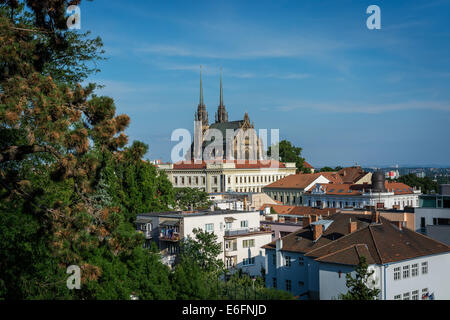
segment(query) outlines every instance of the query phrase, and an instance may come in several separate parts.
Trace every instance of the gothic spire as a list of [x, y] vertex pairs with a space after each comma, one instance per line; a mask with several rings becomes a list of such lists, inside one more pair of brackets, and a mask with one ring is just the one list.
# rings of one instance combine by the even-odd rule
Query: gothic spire
[[222, 77], [222, 69], [221, 67], [220, 80], [220, 106], [223, 106], [223, 92]]
[[201, 106], [205, 105], [203, 103], [203, 94], [202, 79], [202, 67], [200, 64], [200, 100], [199, 105]]

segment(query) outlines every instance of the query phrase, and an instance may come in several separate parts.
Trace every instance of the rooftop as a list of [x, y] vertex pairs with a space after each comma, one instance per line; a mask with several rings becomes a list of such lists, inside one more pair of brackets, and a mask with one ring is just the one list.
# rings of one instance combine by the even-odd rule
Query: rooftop
[[[440, 242], [405, 228], [400, 229], [384, 218], [380, 217], [378, 223], [372, 223], [370, 215], [360, 215], [339, 213], [335, 215], [333, 221], [318, 240], [314, 243], [312, 228], [309, 226], [292, 233], [282, 238], [282, 250], [299, 252], [318, 261], [325, 262], [352, 265], [356, 265], [361, 255], [365, 256], [369, 264], [383, 264], [435, 254], [440, 254], [450, 252], [450, 247]], [[348, 226], [350, 219], [357, 224], [356, 231], [349, 233]], [[262, 247], [275, 250], [276, 241]]]

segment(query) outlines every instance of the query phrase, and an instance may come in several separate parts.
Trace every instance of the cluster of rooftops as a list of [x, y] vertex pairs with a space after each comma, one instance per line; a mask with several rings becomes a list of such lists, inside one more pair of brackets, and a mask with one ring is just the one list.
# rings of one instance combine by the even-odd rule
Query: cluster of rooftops
[[[436, 254], [446, 253], [450, 251], [450, 247], [435, 240], [394, 223], [380, 216], [377, 211], [369, 215], [364, 215], [337, 213], [330, 216], [323, 220], [312, 221], [311, 216], [303, 218], [303, 228], [281, 238], [281, 250], [291, 252], [300, 253], [317, 261], [350, 265], [357, 265], [361, 256], [365, 256], [369, 264], [386, 264], [398, 261]], [[274, 241], [262, 247], [266, 249], [276, 249], [278, 241]]]

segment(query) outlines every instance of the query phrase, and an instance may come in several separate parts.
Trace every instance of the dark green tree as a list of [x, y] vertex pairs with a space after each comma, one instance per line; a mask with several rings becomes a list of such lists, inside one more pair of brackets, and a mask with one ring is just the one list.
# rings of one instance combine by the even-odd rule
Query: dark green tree
[[[280, 161], [285, 162], [292, 162], [296, 163], [297, 172], [309, 173], [311, 172], [309, 168], [304, 167], [303, 163], [305, 159], [301, 155], [302, 148], [294, 146], [291, 142], [286, 140], [283, 140], [278, 143]], [[272, 146], [269, 146], [268, 151], [268, 156], [272, 156]]]
[[212, 201], [208, 201], [208, 193], [199, 189], [186, 187], [187, 188], [175, 188], [175, 197], [174, 195], [176, 207], [182, 210], [191, 210], [206, 209], [212, 205]]
[[427, 177], [422, 178], [418, 177], [414, 174], [407, 174], [409, 175], [404, 175], [399, 177], [396, 181], [401, 182], [411, 187], [421, 188], [422, 193], [428, 194], [434, 192], [438, 192], [438, 190], [439, 186], [437, 182], [433, 181], [431, 178]]
[[336, 170], [330, 167], [326, 166], [322, 168], [321, 167], [320, 172], [332, 172]]
[[347, 293], [340, 295], [340, 299], [345, 300], [373, 300], [377, 298], [380, 292], [380, 289], [369, 287], [374, 285], [375, 281], [372, 279], [368, 279], [374, 274], [374, 270], [368, 272], [368, 265], [364, 256], [359, 257], [359, 262], [355, 269], [355, 278], [352, 277], [350, 273], [346, 274], [346, 285], [349, 290]]
[[193, 229], [194, 237], [188, 237], [183, 240], [181, 247], [182, 257], [189, 261], [198, 265], [202, 271], [216, 275], [220, 275], [224, 270], [224, 265], [220, 255], [222, 252], [222, 245], [217, 240], [217, 235], [212, 232], [208, 232], [201, 229]]

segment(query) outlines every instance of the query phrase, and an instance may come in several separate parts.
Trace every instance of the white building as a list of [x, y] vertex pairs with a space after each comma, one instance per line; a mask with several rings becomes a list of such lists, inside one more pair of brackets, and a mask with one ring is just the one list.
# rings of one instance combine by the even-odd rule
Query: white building
[[244, 161], [235, 160], [231, 161], [204, 161], [197, 163], [193, 161], [181, 162], [173, 164], [165, 164], [157, 165], [158, 169], [165, 172], [174, 187], [187, 187], [198, 188], [209, 193], [213, 193], [230, 191], [239, 192], [261, 192], [263, 187], [287, 176], [296, 173], [296, 168], [295, 163], [283, 163], [276, 161]]
[[175, 262], [180, 249], [180, 242], [187, 237], [194, 237], [193, 229], [200, 229], [215, 233], [223, 251], [220, 256], [226, 267], [232, 271], [239, 268], [252, 276], [261, 275], [261, 269], [265, 262], [264, 250], [260, 248], [271, 241], [271, 231], [260, 228], [260, 213], [255, 211], [238, 211], [226, 210], [222, 211], [184, 212], [180, 211], [138, 214], [136, 219], [137, 229], [143, 232], [147, 239], [146, 246], [150, 246], [151, 242], [155, 242], [163, 255], [164, 262], [172, 266]]
[[438, 194], [425, 194], [420, 197], [420, 208], [415, 208], [415, 230], [424, 234], [432, 238], [450, 245], [450, 185], [440, 185], [440, 189]]
[[420, 234], [392, 223], [376, 214], [370, 217], [339, 213], [329, 218], [310, 223], [305, 227], [265, 246], [267, 261], [266, 285], [289, 291], [301, 299], [316, 299], [325, 300], [338, 299], [340, 294], [347, 292], [346, 281], [346, 273], [353, 273], [361, 255], [365, 257], [369, 265], [369, 270], [376, 270], [372, 278], [375, 282], [374, 286], [381, 290], [378, 299], [385, 300], [420, 300], [432, 297], [439, 300], [450, 299], [450, 275], [447, 270], [450, 263], [450, 247]]
[[421, 191], [410, 187], [402, 183], [394, 182], [386, 182], [384, 191], [373, 190], [371, 184], [317, 184], [309, 191], [303, 194], [303, 201], [304, 205], [320, 208], [358, 208], [375, 207], [381, 209], [393, 209], [404, 210], [405, 207], [419, 207], [419, 195], [421, 195]]

